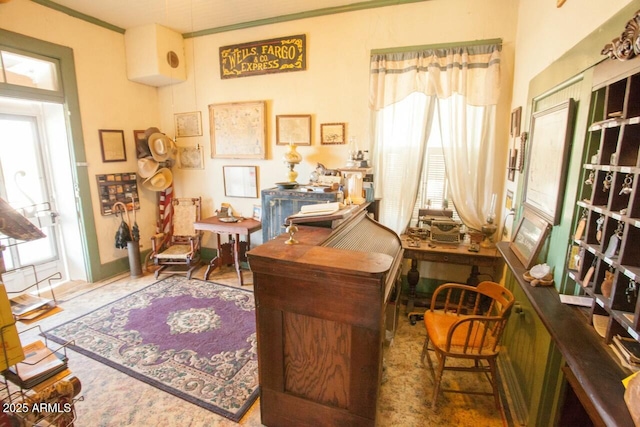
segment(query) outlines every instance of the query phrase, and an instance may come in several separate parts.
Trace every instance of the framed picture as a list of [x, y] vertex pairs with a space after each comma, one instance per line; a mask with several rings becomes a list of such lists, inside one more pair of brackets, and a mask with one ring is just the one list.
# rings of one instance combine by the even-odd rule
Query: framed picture
[[520, 136], [521, 121], [522, 107], [517, 107], [519, 108], [514, 109], [511, 114], [510, 135], [514, 137]]
[[278, 115], [276, 118], [276, 145], [287, 145], [291, 143], [298, 145], [311, 145], [311, 115]]
[[261, 217], [262, 209], [261, 205], [254, 205], [253, 208], [253, 214], [252, 218], [257, 221], [261, 221]]
[[136, 149], [136, 154], [138, 159], [152, 156], [151, 153], [146, 136], [145, 135], [145, 130], [133, 130], [134, 138]]
[[178, 147], [178, 157], [180, 161], [179, 164], [180, 169], [184, 169], [199, 170], [204, 169], [204, 163], [202, 146], [198, 145], [194, 147]]
[[223, 166], [224, 185], [225, 191], [225, 196], [230, 197], [256, 198], [258, 197], [257, 174], [257, 166]]
[[100, 139], [103, 162], [113, 162], [126, 161], [126, 153], [124, 135], [124, 131], [120, 130], [99, 130]]
[[174, 114], [175, 124], [175, 134], [176, 138], [183, 137], [202, 136], [202, 128], [201, 111], [196, 112], [180, 113]]
[[525, 269], [529, 269], [533, 266], [536, 259], [551, 227], [545, 220], [530, 212], [525, 209], [523, 215], [516, 228], [509, 246], [511, 250], [522, 263]]
[[533, 114], [529, 140], [527, 169], [524, 190], [524, 204], [550, 223], [554, 225], [559, 223], [561, 211], [560, 204], [563, 199], [569, 153], [570, 142], [573, 132], [573, 120], [575, 109], [575, 102], [572, 98], [562, 103], [548, 109]]
[[211, 158], [266, 159], [266, 114], [265, 101], [248, 102], [219, 104], [209, 105], [210, 132], [211, 142]]
[[321, 125], [321, 144], [345, 144], [345, 123], [326, 123]]

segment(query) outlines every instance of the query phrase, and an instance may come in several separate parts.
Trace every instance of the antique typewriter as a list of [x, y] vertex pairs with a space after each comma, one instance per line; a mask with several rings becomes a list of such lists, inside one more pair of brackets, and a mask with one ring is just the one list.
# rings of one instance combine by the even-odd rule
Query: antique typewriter
[[445, 218], [441, 219], [433, 219], [428, 227], [429, 229], [429, 237], [432, 242], [456, 244], [460, 244], [460, 223], [449, 218]]

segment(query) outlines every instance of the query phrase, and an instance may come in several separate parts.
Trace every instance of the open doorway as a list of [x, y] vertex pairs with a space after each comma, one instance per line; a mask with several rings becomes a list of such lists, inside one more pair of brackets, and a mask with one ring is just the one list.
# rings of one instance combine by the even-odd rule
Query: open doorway
[[8, 273], [3, 274], [3, 280], [9, 291], [18, 290], [45, 278], [56, 276], [56, 283], [63, 283], [69, 280], [87, 280], [84, 260], [75, 254], [83, 254], [82, 248], [79, 221], [76, 207], [63, 104], [5, 98], [0, 97], [0, 196], [44, 232], [46, 238], [28, 242], [20, 242], [5, 238], [0, 243], [7, 248], [2, 252]]

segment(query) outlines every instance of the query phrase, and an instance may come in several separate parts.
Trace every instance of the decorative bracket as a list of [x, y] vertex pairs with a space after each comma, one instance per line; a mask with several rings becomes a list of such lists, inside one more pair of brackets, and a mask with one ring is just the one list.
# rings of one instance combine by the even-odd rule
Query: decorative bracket
[[601, 52], [602, 55], [606, 55], [613, 59], [617, 59], [623, 61], [630, 59], [640, 54], [640, 11], [637, 11], [632, 19], [628, 21], [621, 36], [615, 39], [610, 43], [605, 46]]

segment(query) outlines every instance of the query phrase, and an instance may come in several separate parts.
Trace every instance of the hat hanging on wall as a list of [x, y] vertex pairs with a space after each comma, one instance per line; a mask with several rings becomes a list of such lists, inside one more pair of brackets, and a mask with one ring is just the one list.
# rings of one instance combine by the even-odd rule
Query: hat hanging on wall
[[159, 162], [163, 162], [176, 157], [177, 152], [177, 148], [175, 144], [172, 139], [165, 135], [158, 132], [153, 134], [148, 138], [148, 142], [151, 153], [154, 159]]
[[138, 169], [140, 177], [145, 179], [150, 177], [155, 174], [159, 170], [160, 164], [152, 158], [149, 157], [147, 158], [138, 159]]
[[167, 189], [172, 183], [172, 175], [171, 171], [167, 168], [160, 168], [157, 172], [148, 178], [143, 182], [143, 187], [149, 190], [154, 191], [163, 191]]

